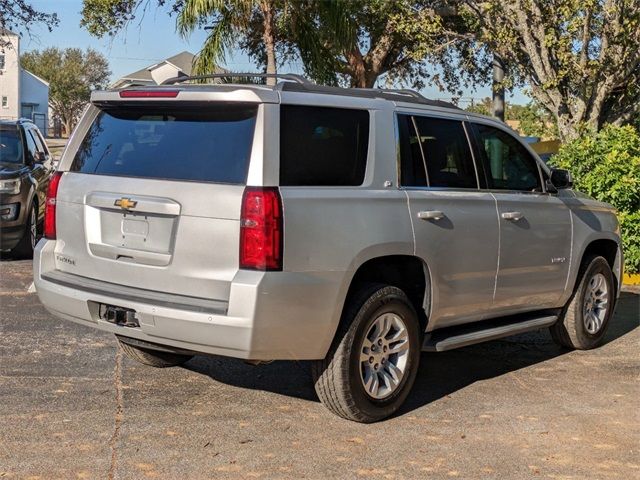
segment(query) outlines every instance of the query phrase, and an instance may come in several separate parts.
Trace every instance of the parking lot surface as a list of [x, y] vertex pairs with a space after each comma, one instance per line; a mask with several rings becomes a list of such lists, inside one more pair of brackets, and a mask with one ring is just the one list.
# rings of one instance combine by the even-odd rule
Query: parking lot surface
[[333, 416], [316, 400], [307, 362], [280, 362], [254, 367], [232, 359], [199, 356], [180, 368], [160, 369], [139, 365], [121, 356], [113, 336], [53, 318], [27, 289], [31, 281], [31, 262], [3, 259], [0, 265], [0, 478], [64, 479], [217, 478], [484, 478], [625, 479], [640, 478], [640, 328], [640, 294], [631, 292], [623, 293], [604, 346], [594, 351], [568, 352], [557, 347], [545, 330], [444, 353], [423, 354], [416, 386], [401, 412], [390, 420], [371, 425], [356, 424]]

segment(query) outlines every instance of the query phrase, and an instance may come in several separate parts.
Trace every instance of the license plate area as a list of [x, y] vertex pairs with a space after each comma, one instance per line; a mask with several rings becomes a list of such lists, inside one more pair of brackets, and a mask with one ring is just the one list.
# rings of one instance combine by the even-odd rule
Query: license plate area
[[119, 326], [133, 328], [139, 328], [140, 324], [135, 310], [113, 305], [99, 304], [98, 307], [98, 316], [100, 319]]

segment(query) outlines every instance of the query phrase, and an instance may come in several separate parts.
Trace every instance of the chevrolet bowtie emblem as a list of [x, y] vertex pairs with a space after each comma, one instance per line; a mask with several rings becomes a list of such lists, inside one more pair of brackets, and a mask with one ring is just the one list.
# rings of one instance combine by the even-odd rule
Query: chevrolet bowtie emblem
[[125, 197], [118, 199], [114, 202], [114, 205], [123, 209], [127, 210], [133, 208], [135, 208], [138, 202], [134, 201], [129, 198], [123, 198]]

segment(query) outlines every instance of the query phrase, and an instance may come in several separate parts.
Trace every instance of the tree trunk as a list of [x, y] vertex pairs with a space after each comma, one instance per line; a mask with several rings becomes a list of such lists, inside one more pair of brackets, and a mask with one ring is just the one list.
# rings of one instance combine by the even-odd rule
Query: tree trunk
[[[264, 26], [263, 39], [267, 58], [266, 71], [267, 74], [277, 74], [276, 61], [274, 29], [274, 16], [273, 5], [270, 0], [264, 0], [262, 3], [262, 8], [264, 20]], [[266, 84], [271, 86], [276, 85], [276, 78], [267, 78]]]
[[505, 72], [504, 65], [500, 56], [494, 53], [493, 62], [492, 109], [492, 115], [504, 123], [505, 117], [505, 89], [503, 84], [504, 80], [504, 74]]

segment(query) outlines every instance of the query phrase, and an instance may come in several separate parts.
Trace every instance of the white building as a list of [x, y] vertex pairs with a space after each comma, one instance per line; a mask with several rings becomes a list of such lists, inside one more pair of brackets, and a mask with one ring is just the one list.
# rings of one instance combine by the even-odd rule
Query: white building
[[0, 34], [4, 43], [9, 43], [0, 49], [0, 119], [7, 119], [28, 118], [34, 121], [46, 136], [48, 121], [49, 86], [47, 82], [28, 71], [20, 67], [19, 58], [20, 37], [12, 32], [3, 29]]

